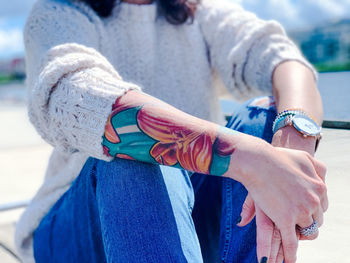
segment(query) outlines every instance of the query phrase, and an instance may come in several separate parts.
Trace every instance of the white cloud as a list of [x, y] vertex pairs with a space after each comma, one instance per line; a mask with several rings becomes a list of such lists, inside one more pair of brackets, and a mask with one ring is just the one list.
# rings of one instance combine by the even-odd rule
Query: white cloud
[[14, 28], [16, 29], [5, 30], [1, 30], [0, 28], [0, 53], [2, 57], [11, 57], [15, 55], [22, 54], [24, 49], [23, 44], [22, 30], [18, 28]]
[[232, 1], [241, 3], [246, 9], [254, 12], [264, 19], [274, 19], [279, 21], [288, 28], [293, 28], [313, 26], [335, 19], [348, 18], [350, 17], [350, 0], [321, 0], [323, 1], [317, 0], [232, 0]]

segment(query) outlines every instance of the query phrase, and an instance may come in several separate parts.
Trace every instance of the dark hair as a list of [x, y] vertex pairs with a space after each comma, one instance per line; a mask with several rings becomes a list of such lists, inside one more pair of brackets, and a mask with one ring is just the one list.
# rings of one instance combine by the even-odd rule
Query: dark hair
[[[186, 0], [156, 0], [161, 12], [165, 17], [169, 23], [177, 25], [186, 22], [189, 17], [193, 21], [194, 14], [196, 7], [200, 0], [190, 0], [192, 1]], [[112, 10], [116, 5], [120, 3], [120, 0], [80, 0], [91, 6], [99, 16], [103, 17], [107, 17], [111, 14]]]

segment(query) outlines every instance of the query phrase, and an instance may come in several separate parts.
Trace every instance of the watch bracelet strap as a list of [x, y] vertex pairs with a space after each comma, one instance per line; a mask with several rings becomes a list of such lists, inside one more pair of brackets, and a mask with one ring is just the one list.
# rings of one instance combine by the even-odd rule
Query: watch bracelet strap
[[290, 108], [292, 109], [288, 109], [280, 112], [276, 117], [276, 119], [280, 117], [280, 116], [292, 114], [297, 114], [305, 116], [311, 119], [316, 123], [317, 123], [316, 119], [310, 114], [306, 112], [306, 111], [301, 108]]
[[[298, 115], [300, 116], [304, 116], [309, 117], [304, 111], [294, 110], [284, 110], [277, 115], [273, 123], [272, 128], [273, 134], [274, 134], [281, 128], [285, 126], [285, 121], [286, 117]], [[283, 122], [283, 125], [280, 124]]]
[[293, 116], [295, 116], [295, 114], [288, 114], [290, 115], [285, 115], [281, 116], [277, 119], [275, 121], [273, 124], [273, 128], [272, 129], [273, 134], [274, 134], [280, 129], [286, 126], [287, 125], [286, 122], [287, 117], [288, 119]]
[[277, 131], [285, 126], [286, 126], [286, 120], [287, 116], [289, 118], [295, 116], [303, 116], [310, 119], [311, 120], [316, 123], [318, 122], [311, 116], [303, 110], [301, 109], [288, 109], [290, 110], [285, 110], [279, 113], [276, 117], [273, 123], [272, 128], [273, 133], [274, 135]]

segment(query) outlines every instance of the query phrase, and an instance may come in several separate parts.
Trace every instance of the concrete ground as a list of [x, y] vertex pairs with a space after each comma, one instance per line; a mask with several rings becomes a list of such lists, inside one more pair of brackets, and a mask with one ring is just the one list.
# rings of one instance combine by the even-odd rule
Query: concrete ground
[[[299, 244], [298, 263], [350, 263], [350, 258], [347, 254], [350, 247], [350, 149], [350, 130], [324, 129], [324, 138], [320, 146], [317, 156], [320, 160], [326, 163], [328, 168], [327, 182], [328, 186], [330, 206], [325, 216], [324, 226], [320, 230], [320, 237], [314, 241], [305, 241]], [[1, 125], [0, 136], [0, 204], [30, 199], [41, 183], [50, 152], [52, 148], [42, 141], [28, 122], [24, 105], [20, 104], [16, 106], [0, 106], [0, 121]], [[8, 248], [13, 249], [13, 235], [15, 223], [22, 209], [9, 212], [0, 212], [0, 243], [5, 244]], [[17, 262], [10, 253], [0, 246], [0, 263], [8, 263]]]

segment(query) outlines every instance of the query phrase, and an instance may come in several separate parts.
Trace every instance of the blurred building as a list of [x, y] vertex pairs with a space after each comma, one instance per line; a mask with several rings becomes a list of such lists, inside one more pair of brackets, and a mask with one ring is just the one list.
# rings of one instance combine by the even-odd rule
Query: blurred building
[[297, 43], [310, 62], [317, 65], [319, 64], [338, 65], [345, 65], [350, 63], [350, 21], [348, 18], [347, 20], [343, 20], [336, 23], [310, 30], [298, 31], [289, 32], [289, 36]]
[[0, 75], [11, 76], [21, 79], [25, 77], [25, 59], [21, 57], [22, 58], [16, 58], [9, 60], [0, 60]]

